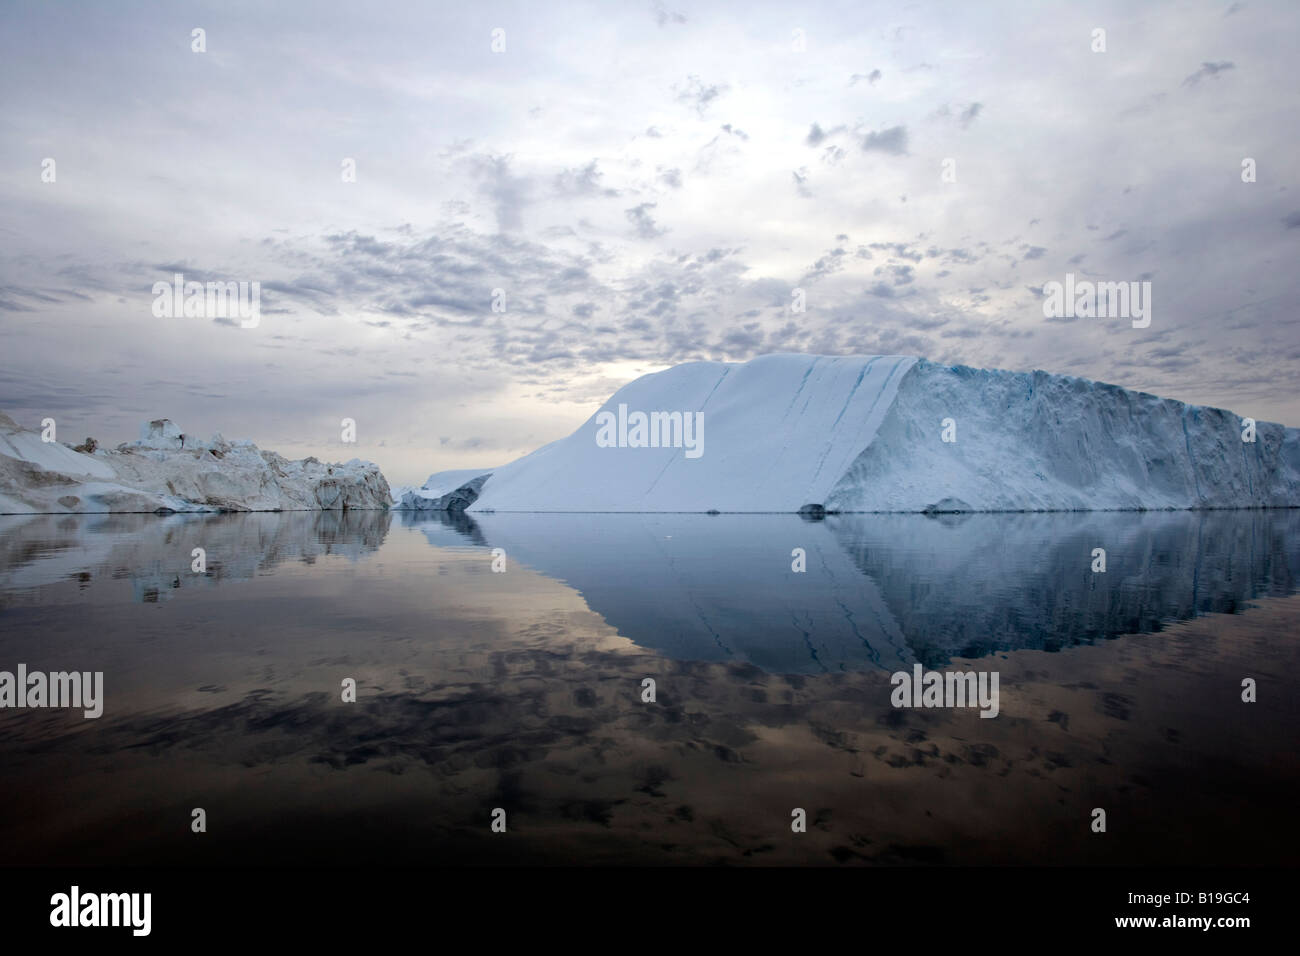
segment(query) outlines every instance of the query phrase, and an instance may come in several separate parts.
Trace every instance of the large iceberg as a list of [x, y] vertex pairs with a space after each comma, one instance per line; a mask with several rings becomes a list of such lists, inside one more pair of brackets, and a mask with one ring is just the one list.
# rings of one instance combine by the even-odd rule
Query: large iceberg
[[1076, 377], [949, 367], [908, 356], [828, 357], [780, 353], [737, 364], [698, 361], [642, 377], [624, 387], [575, 433], [494, 471], [469, 475], [475, 484], [466, 510], [568, 512], [945, 512], [1300, 507], [1300, 433], [1276, 424], [1251, 422], [1225, 410], [1187, 404]]
[[325, 463], [313, 458], [291, 461], [272, 451], [263, 451], [250, 441], [228, 441], [218, 434], [208, 442], [186, 434], [166, 418], [145, 423], [139, 440], [105, 451], [88, 442], [77, 450], [20, 427], [11, 419], [0, 413], [0, 513], [183, 512], [382, 509], [390, 506], [390, 486], [376, 465], [355, 459], [342, 464]]

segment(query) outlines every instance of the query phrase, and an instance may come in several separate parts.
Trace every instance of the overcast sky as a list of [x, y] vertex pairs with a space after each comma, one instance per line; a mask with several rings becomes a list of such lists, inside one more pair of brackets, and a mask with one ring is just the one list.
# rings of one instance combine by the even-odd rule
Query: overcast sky
[[[190, 432], [249, 438], [294, 457], [372, 458], [394, 483], [419, 483], [435, 469], [497, 465], [574, 430], [616, 388], [642, 373], [697, 358], [740, 361], [769, 352], [918, 354], [943, 363], [1075, 374], [1300, 426], [1300, 218], [1297, 56], [1300, 4], [1290, 3], [674, 3], [18, 3], [6, 0], [0, 25], [0, 408], [30, 427], [55, 416], [61, 440], [130, 440], [143, 419], [168, 416]], [[152, 285], [180, 270], [189, 278], [262, 282], [262, 322], [250, 330], [218, 318], [154, 317]], [[1139, 330], [1125, 318], [1044, 319], [1041, 288], [1066, 276], [1152, 283], [1152, 324]], [[357, 420], [358, 444], [340, 442], [341, 418]], [[791, 312], [793, 289], [805, 290], [806, 312]], [[1241, 181], [1246, 157], [1256, 160], [1257, 182]], [[1093, 52], [1093, 29], [1105, 28], [1106, 52]], [[205, 30], [206, 52], [192, 51], [193, 29]], [[42, 182], [44, 159], [55, 159], [56, 181]], [[505, 290], [505, 313], [491, 311], [496, 288]], [[343, 182], [343, 160], [355, 161], [356, 182]]]

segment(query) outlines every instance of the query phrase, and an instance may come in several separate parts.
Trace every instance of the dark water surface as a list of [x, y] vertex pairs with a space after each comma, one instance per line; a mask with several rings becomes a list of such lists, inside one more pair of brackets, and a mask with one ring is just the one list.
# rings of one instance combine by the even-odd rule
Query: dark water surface
[[[69, 710], [0, 710], [0, 863], [434, 863], [1292, 863], [1298, 840], [1300, 705], [1300, 511], [1191, 513], [920, 516], [495, 515], [418, 517], [387, 513], [182, 516], [0, 517], [0, 669], [103, 671], [106, 703], [98, 721]], [[1001, 703], [995, 720], [968, 709], [894, 709], [888, 675], [916, 664], [999, 671]], [[807, 810], [808, 833], [791, 833], [791, 809]], [[1244, 677], [1258, 681], [1258, 703], [1240, 701]], [[207, 574], [190, 572], [193, 548], [206, 549]], [[207, 811], [208, 833], [190, 832], [194, 807]], [[1090, 832], [1093, 808], [1107, 810], [1107, 833]], [[357, 680], [358, 702], [340, 701], [342, 679]], [[507, 810], [507, 833], [488, 827], [496, 807]], [[1093, 548], [1106, 549], [1107, 572], [1092, 572]], [[640, 700], [645, 677], [656, 680], [657, 702]], [[795, 548], [806, 554], [806, 573], [791, 571]], [[503, 549], [506, 573], [493, 573], [493, 549]]]

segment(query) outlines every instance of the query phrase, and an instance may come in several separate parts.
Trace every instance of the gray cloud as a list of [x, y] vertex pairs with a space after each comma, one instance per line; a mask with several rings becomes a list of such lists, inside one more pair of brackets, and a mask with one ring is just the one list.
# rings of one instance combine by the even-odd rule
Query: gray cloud
[[696, 74], [690, 74], [684, 83], [674, 88], [677, 101], [689, 105], [702, 118], [711, 104], [728, 90], [728, 86], [724, 84], [705, 84]]
[[797, 193], [802, 197], [807, 198], [811, 198], [811, 192], [808, 188], [807, 184], [808, 180], [808, 175], [806, 167], [799, 170], [791, 172]]
[[662, 28], [670, 24], [683, 24], [687, 22], [686, 16], [679, 12], [668, 10], [660, 0], [655, 0], [652, 6], [652, 12], [658, 26]]
[[1232, 61], [1207, 62], [1202, 63], [1198, 70], [1184, 79], [1183, 84], [1185, 86], [1198, 84], [1204, 77], [1212, 77], [1217, 78], [1218, 74], [1224, 71], [1234, 69], [1235, 65]]
[[479, 181], [479, 193], [490, 201], [495, 212], [498, 229], [503, 232], [516, 230], [522, 227], [522, 212], [529, 199], [530, 184], [527, 179], [513, 175], [510, 170], [510, 156], [479, 156], [472, 159], [472, 167]]
[[907, 129], [900, 125], [876, 132], [869, 132], [862, 141], [861, 146], [864, 151], [878, 151], [896, 155], [901, 155], [907, 153], [908, 141]]
[[618, 189], [603, 189], [600, 185], [603, 175], [598, 168], [598, 161], [594, 159], [586, 165], [577, 169], [567, 169], [556, 175], [555, 186], [557, 193], [563, 196], [581, 196], [599, 193], [608, 196], [618, 196]]
[[830, 137], [838, 134], [844, 130], [846, 126], [840, 125], [836, 126], [828, 130], [824, 130], [819, 123], [815, 122], [811, 125], [805, 141], [809, 146], [818, 146]]
[[657, 227], [654, 219], [650, 214], [650, 210], [656, 207], [658, 203], [650, 202], [644, 202], [635, 207], [625, 210], [626, 217], [634, 226], [637, 235], [643, 238], [654, 238], [662, 234], [663, 230]]

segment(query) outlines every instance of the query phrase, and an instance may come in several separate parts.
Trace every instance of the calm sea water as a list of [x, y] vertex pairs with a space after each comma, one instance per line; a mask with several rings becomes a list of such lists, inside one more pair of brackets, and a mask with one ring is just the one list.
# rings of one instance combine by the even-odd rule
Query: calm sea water
[[[0, 669], [103, 671], [105, 716], [91, 721], [67, 710], [0, 710], [0, 863], [470, 863], [1289, 863], [1297, 853], [1300, 609], [1300, 511], [1195, 513], [920, 516], [485, 515], [420, 517], [383, 513], [186, 516], [0, 517]], [[890, 672], [925, 666], [998, 671], [1001, 711], [892, 708]], [[1257, 681], [1259, 702], [1242, 703], [1241, 680]], [[1107, 833], [1091, 832], [1093, 808], [1107, 810]], [[192, 549], [206, 550], [207, 573], [191, 572]], [[192, 809], [206, 811], [207, 833], [191, 832]], [[807, 833], [791, 832], [793, 809], [806, 810]], [[357, 702], [340, 699], [343, 679], [357, 681]], [[506, 833], [489, 828], [496, 808], [506, 811]], [[1106, 572], [1092, 571], [1095, 548], [1106, 549]], [[656, 701], [642, 701], [644, 679], [655, 680]]]

